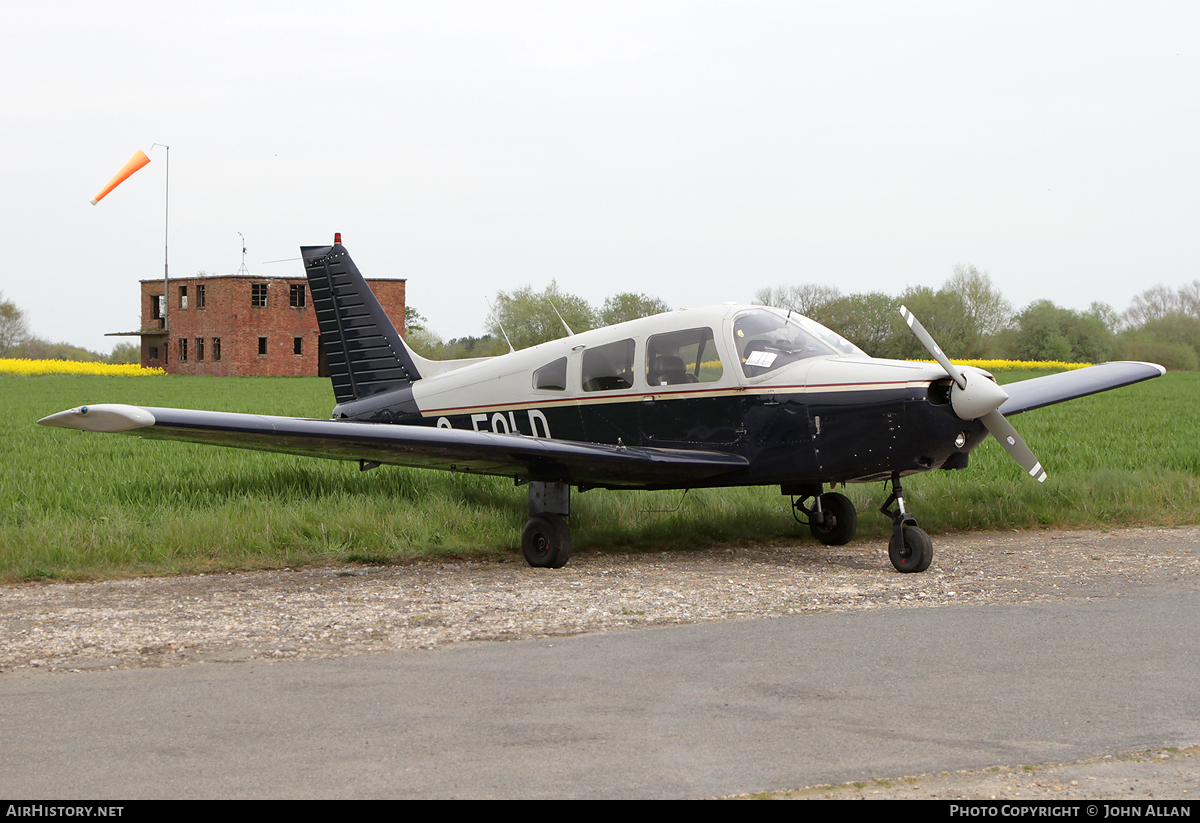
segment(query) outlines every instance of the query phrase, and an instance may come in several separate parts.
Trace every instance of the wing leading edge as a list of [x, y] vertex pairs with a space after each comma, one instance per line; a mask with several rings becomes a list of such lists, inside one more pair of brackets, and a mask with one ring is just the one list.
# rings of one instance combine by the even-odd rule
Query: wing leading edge
[[749, 461], [738, 455], [716, 452], [616, 446], [420, 426], [309, 419], [108, 404], [66, 410], [37, 421], [43, 425], [92, 431], [127, 433], [151, 439], [175, 440], [340, 460], [363, 461], [545, 481], [632, 488], [659, 485], [683, 485], [746, 468]]
[[1010, 398], [998, 409], [1000, 413], [1006, 416], [1036, 409], [1162, 376], [1166, 370], [1158, 364], [1130, 361], [1118, 361], [1007, 384], [1002, 387]]

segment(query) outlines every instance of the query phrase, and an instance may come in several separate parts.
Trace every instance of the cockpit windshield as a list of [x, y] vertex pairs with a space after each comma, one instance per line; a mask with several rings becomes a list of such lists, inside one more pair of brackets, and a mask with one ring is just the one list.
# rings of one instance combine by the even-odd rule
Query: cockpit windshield
[[787, 364], [811, 357], [835, 355], [867, 357], [863, 351], [839, 335], [818, 323], [795, 313], [756, 307], [735, 317], [733, 329], [734, 343], [746, 377], [755, 377], [767, 373]]

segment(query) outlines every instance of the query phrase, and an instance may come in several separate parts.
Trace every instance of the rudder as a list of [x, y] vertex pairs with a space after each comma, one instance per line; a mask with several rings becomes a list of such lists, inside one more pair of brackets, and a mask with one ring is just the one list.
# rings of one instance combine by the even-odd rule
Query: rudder
[[344, 247], [336, 239], [333, 246], [300, 247], [320, 332], [320, 336], [337, 402], [344, 403], [406, 386], [421, 377], [409, 350]]

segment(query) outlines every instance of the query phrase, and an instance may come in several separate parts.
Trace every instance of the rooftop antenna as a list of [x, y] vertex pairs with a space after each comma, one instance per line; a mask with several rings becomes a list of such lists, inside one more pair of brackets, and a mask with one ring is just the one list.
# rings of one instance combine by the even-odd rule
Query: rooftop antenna
[[237, 272], [237, 275], [243, 275], [250, 276], [246, 264], [245, 259], [247, 252], [244, 235], [240, 232], [237, 232], [242, 239], [242, 248], [241, 252], [242, 256], [242, 262], [240, 267]]
[[566, 332], [568, 337], [573, 336], [575, 334], [568, 325], [551, 299], [548, 297], [546, 298], [559, 318]]

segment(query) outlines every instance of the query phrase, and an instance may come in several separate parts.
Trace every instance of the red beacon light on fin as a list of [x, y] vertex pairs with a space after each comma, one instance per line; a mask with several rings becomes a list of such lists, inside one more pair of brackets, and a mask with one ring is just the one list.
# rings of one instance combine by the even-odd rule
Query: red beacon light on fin
[[341, 240], [341, 232], [335, 232], [334, 239], [334, 245], [340, 245], [342, 241]]

